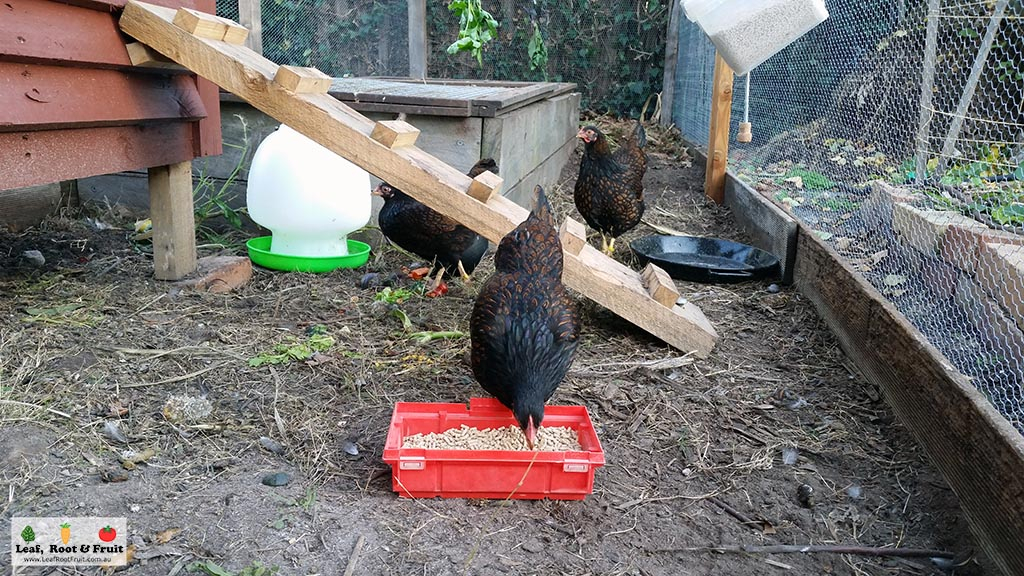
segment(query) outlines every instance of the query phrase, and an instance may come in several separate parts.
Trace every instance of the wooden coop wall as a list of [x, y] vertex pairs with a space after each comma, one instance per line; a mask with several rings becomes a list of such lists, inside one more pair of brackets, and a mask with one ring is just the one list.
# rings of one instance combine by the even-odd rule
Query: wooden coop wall
[[[19, 217], [42, 203], [54, 202], [53, 183], [103, 174], [175, 164], [221, 152], [221, 138], [218, 87], [185, 71], [133, 67], [125, 45], [133, 41], [118, 29], [118, 15], [124, 4], [123, 0], [74, 0], [69, 4], [43, 0], [6, 0], [0, 7], [0, 126], [0, 226], [6, 219], [16, 225], [28, 223]], [[214, 11], [214, 0], [157, 0], [157, 4]]]

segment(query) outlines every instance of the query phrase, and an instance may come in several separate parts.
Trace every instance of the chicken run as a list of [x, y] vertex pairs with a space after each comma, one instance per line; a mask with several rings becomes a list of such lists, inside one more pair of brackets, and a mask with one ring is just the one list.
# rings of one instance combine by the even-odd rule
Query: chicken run
[[[253, 269], [250, 282], [219, 294], [154, 280], [155, 241], [136, 230], [141, 214], [115, 204], [64, 208], [27, 232], [0, 232], [0, 469], [6, 486], [2, 517], [127, 518], [118, 529], [128, 545], [124, 567], [12, 568], [13, 573], [270, 575], [499, 574], [626, 575], [731, 574], [993, 574], [972, 537], [956, 496], [871, 383], [858, 372], [809, 300], [793, 287], [762, 280], [726, 285], [673, 282], [682, 301], [699, 307], [714, 325], [718, 340], [708, 354], [685, 353], [562, 283], [570, 260], [557, 226], [568, 216], [588, 222], [591, 244], [633, 272], [642, 269], [628, 243], [657, 232], [746, 241], [729, 209], [706, 198], [701, 170], [675, 128], [584, 113], [575, 150], [559, 176], [534, 190], [528, 215], [497, 244], [384, 181], [374, 193], [385, 201], [378, 220], [359, 234], [375, 247], [366, 265], [317, 275]], [[383, 453], [394, 408], [407, 403], [465, 403], [483, 395], [507, 408], [514, 424], [487, 435], [467, 428], [403, 438], [411, 446], [448, 446], [465, 435], [539, 458], [549, 445], [574, 449], [584, 443], [570, 428], [545, 424], [546, 406], [584, 407], [604, 450], [585, 499], [443, 498], [398, 497]], [[239, 255], [256, 224], [213, 220], [200, 256]], [[0, 562], [37, 534], [7, 522], [13, 530], [0, 549]], [[482, 157], [468, 176], [499, 172], [496, 160]], [[68, 545], [73, 531], [66, 521], [59, 536]], [[508, 469], [496, 465], [489, 477], [509, 476]], [[99, 538], [115, 537], [108, 525]]]
[[[67, 211], [22, 234], [0, 233], [0, 387], [0, 461], [9, 493], [2, 506], [4, 516], [127, 516], [132, 557], [125, 574], [774, 574], [984, 574], [955, 496], [873, 387], [856, 371], [809, 302], [792, 288], [760, 281], [726, 286], [677, 282], [682, 297], [700, 305], [722, 337], [707, 359], [681, 353], [573, 292], [563, 292], [541, 253], [528, 257], [494, 247], [479, 261], [462, 262], [470, 282], [390, 243], [372, 226], [364, 234], [377, 247], [365, 268], [313, 275], [255, 269], [251, 282], [228, 295], [200, 294], [153, 281], [149, 246], [133, 234], [134, 215], [115, 205]], [[512, 305], [487, 296], [512, 292], [524, 273], [551, 317], [541, 325], [563, 331], [569, 365], [555, 364], [548, 385], [564, 372], [558, 390], [536, 389], [533, 402], [553, 391], [549, 403], [587, 406], [608, 461], [597, 471], [593, 491], [584, 501], [397, 498], [380, 455], [395, 402], [461, 402], [482, 394], [490, 366], [517, 367], [488, 347], [495, 311]], [[610, 230], [624, 245], [658, 227], [743, 241], [729, 210], [705, 199], [700, 174], [676, 131], [647, 125], [642, 221], [628, 231]], [[578, 213], [573, 197], [587, 145], [582, 142], [558, 180], [543, 188], [549, 201], [522, 226], [546, 226], [522, 236], [527, 247], [554, 237], [550, 223]], [[620, 144], [631, 140], [637, 122], [588, 116], [586, 126]], [[803, 545], [822, 545], [820, 554], [769, 554]], [[889, 548], [912, 549], [908, 557], [869, 555]], [[446, 275], [447, 295], [426, 295]], [[35, 265], [21, 254], [37, 249], [46, 263]], [[618, 249], [615, 258], [636, 267], [629, 249]], [[208, 243], [200, 255], [231, 251]], [[520, 422], [529, 429], [536, 409], [535, 403]], [[503, 390], [486, 385], [501, 400]]]

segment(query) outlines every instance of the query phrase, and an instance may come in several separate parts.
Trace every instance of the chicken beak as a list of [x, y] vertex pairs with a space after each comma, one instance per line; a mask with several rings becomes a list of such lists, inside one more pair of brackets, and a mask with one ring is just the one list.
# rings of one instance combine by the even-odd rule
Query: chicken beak
[[578, 132], [576, 137], [584, 141], [584, 142], [588, 142], [589, 141], [586, 133], [584, 129], [580, 129]]
[[378, 184], [378, 185], [371, 193], [372, 195], [379, 196], [383, 197], [383, 184]]
[[524, 431], [526, 436], [527, 445], [530, 450], [534, 450], [536, 445], [537, 428], [534, 423], [532, 416], [529, 416], [526, 430]]

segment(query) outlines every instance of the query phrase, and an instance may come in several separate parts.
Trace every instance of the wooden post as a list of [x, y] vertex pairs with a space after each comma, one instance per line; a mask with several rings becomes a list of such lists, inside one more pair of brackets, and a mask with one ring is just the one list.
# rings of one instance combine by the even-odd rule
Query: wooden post
[[734, 75], [732, 69], [716, 51], [714, 74], [706, 173], [705, 194], [720, 205], [724, 202], [724, 195], [728, 154], [728, 146]]
[[413, 78], [427, 78], [427, 43], [426, 20], [426, 0], [408, 0], [408, 12], [409, 68], [409, 76]]
[[932, 106], [936, 60], [939, 13], [941, 0], [929, 0], [928, 6], [921, 90], [919, 105], [919, 118], [916, 142], [915, 182], [922, 185], [925, 181], [930, 144], [928, 138], [929, 132], [928, 128], [933, 115]]
[[940, 178], [948, 165], [949, 160], [952, 156], [964, 121], [994, 42], [995, 36], [1003, 19], [1009, 0], [998, 0], [995, 5], [978, 53], [973, 63], [968, 79], [953, 117], [938, 160], [938, 165], [934, 175], [936, 179]]
[[178, 280], [195, 271], [197, 266], [192, 181], [190, 160], [180, 163], [149, 168], [150, 214], [153, 230], [154, 277], [161, 280]]
[[262, 55], [262, 27], [261, 4], [261, 0], [238, 0], [239, 23], [248, 29], [249, 33], [246, 44], [250, 49], [257, 53]]
[[667, 126], [673, 123], [672, 112], [675, 88], [675, 73], [678, 62], [679, 20], [681, 13], [681, 2], [672, 2], [669, 21], [667, 25], [667, 41], [664, 65], [664, 73], [661, 106], [662, 104], [660, 123]]

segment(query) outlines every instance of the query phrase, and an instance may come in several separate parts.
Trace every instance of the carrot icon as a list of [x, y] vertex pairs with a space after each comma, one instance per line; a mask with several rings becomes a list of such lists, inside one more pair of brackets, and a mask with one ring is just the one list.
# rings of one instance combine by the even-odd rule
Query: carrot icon
[[71, 536], [70, 525], [69, 523], [64, 523], [60, 525], [60, 533], [61, 539], [64, 544], [68, 544]]

